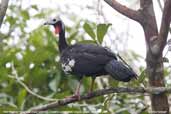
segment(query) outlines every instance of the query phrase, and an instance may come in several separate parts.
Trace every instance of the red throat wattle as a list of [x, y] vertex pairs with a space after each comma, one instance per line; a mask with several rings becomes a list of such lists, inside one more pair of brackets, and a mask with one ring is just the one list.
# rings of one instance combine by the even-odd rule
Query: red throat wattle
[[55, 29], [55, 34], [59, 34], [60, 30], [60, 27], [56, 26]]

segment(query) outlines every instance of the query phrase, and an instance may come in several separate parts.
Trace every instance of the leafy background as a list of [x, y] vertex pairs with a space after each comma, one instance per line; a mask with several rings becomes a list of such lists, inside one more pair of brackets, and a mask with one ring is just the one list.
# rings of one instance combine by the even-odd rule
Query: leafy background
[[[34, 24], [44, 22], [50, 14], [56, 13], [56, 10], [48, 8], [41, 8], [36, 3], [25, 8], [22, 7], [22, 0], [15, 0], [10, 3], [2, 28], [0, 35], [0, 80], [0, 112], [4, 114], [4, 111], [20, 111], [27, 110], [32, 107], [43, 104], [48, 103], [50, 99], [61, 99], [73, 94], [78, 83], [77, 77], [64, 74], [59, 63], [59, 53], [57, 43], [58, 38], [53, 33], [53, 29], [48, 26], [44, 26], [41, 24], [35, 27]], [[73, 103], [53, 110], [62, 111], [67, 111], [73, 113], [76, 111], [91, 113], [110, 113], [123, 114], [137, 113], [149, 104], [148, 99], [148, 95], [130, 94], [122, 93], [124, 94], [112, 94], [98, 97], [90, 100]], [[117, 40], [121, 37], [125, 37], [126, 32], [118, 34], [112, 39], [117, 41], [113, 42], [109, 46], [106, 41], [107, 37], [113, 37], [108, 33], [115, 31], [111, 23], [98, 23], [94, 21], [79, 18], [79, 16], [71, 12], [63, 11], [59, 6], [57, 12], [62, 12], [62, 17], [74, 22], [73, 26], [66, 25], [67, 40], [69, 44], [80, 43], [94, 43], [111, 48], [112, 45], [117, 46], [112, 48], [116, 52], [120, 51], [117, 45], [125, 49], [127, 40]], [[94, 90], [110, 87], [116, 87], [120, 86], [127, 87], [127, 86], [132, 87], [147, 86], [147, 78], [145, 73], [145, 69], [143, 65], [135, 65], [143, 58], [132, 50], [126, 50], [119, 53], [139, 74], [138, 80], [135, 80], [128, 83], [119, 82], [114, 80], [109, 77], [105, 76], [97, 78], [96, 81]], [[81, 87], [81, 94], [86, 94], [90, 86], [91, 79], [86, 77]], [[23, 87], [22, 83], [24, 83], [32, 92], [47, 98], [43, 100], [32, 94], [25, 88]], [[168, 66], [165, 70], [166, 79], [169, 79], [169, 75], [170, 71]], [[97, 12], [96, 8], [90, 8], [93, 12]], [[146, 110], [143, 114], [149, 114]], [[170, 86], [169, 81], [166, 86]], [[31, 12], [37, 12], [35, 13], [29, 13]], [[31, 29], [29, 26], [31, 24]], [[63, 7], [67, 7], [67, 5]]]

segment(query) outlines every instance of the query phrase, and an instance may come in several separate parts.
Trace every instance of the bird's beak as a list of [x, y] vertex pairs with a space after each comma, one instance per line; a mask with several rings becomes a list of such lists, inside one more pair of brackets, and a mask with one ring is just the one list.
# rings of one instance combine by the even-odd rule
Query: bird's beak
[[43, 25], [49, 25], [46, 21]]
[[54, 25], [55, 23], [51, 20], [49, 20], [45, 22], [44, 25]]
[[46, 25], [53, 25], [49, 22], [47, 21], [43, 24]]

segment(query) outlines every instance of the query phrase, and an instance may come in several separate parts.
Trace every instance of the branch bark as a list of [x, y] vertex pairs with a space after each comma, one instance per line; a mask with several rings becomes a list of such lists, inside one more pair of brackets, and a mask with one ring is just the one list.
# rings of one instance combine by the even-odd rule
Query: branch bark
[[166, 44], [169, 30], [170, 29], [171, 15], [171, 0], [166, 0], [164, 6], [162, 18], [161, 26], [159, 36], [159, 40], [160, 52], [161, 54]]
[[129, 8], [121, 4], [115, 0], [103, 0], [114, 9], [120, 13], [124, 15], [129, 18], [141, 23], [142, 21], [142, 17], [140, 11], [137, 11]]
[[[163, 9], [165, 8], [163, 8], [160, 0], [158, 0], [158, 2], [161, 12], [163, 12]], [[170, 26], [169, 31], [171, 34], [171, 28]]]
[[88, 94], [80, 96], [80, 99], [76, 98], [67, 98], [55, 101], [56, 102], [52, 102], [44, 105], [34, 107], [27, 111], [26, 112], [26, 113], [24, 111], [25, 114], [27, 113], [29, 114], [34, 113], [41, 111], [49, 110], [50, 109], [57, 108], [61, 106], [67, 105], [71, 103], [77, 102], [83, 100], [91, 99], [96, 97], [110, 94], [115, 93], [139, 93], [143, 94], [148, 93], [152, 94], [159, 95], [163, 93], [171, 93], [171, 88], [167, 88], [163, 87], [154, 88], [148, 87], [150, 88], [137, 87], [133, 88], [125, 87], [111, 87], [113, 88], [98, 90], [96, 91], [91, 94]]
[[1, 0], [0, 9], [0, 29], [4, 18], [4, 16], [5, 16], [8, 5], [9, 0]]

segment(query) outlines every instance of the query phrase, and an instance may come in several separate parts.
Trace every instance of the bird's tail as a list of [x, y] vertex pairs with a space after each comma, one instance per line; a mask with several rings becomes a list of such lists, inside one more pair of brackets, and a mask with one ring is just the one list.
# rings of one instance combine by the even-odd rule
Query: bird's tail
[[121, 81], [127, 82], [131, 80], [132, 78], [136, 78], [137, 76], [137, 74], [126, 64], [124, 62], [118, 61], [114, 59], [115, 60], [111, 60], [105, 67], [106, 72], [107, 72], [115, 79]]

